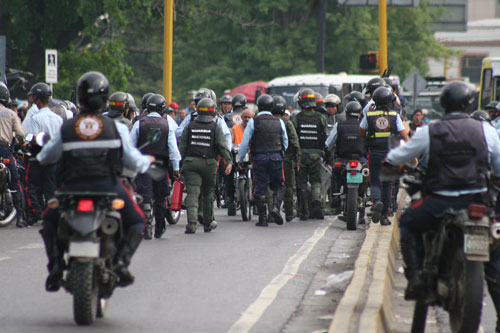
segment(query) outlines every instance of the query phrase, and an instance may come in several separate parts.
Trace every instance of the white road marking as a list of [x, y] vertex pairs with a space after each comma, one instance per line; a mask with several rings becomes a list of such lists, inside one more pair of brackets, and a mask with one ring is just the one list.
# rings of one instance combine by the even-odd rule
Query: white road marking
[[44, 245], [40, 242], [38, 243], [32, 243], [16, 248], [20, 250], [27, 249], [39, 249], [44, 248]]
[[0, 261], [2, 261], [10, 259], [10, 257], [0, 257]]
[[303, 261], [306, 259], [319, 240], [323, 237], [333, 221], [328, 222], [324, 222], [316, 229], [314, 233], [297, 251], [286, 263], [281, 273], [274, 277], [272, 281], [264, 288], [258, 298], [245, 310], [241, 316], [232, 326], [229, 330], [230, 333], [249, 332], [262, 316], [268, 307], [272, 304], [281, 288], [286, 285], [289, 280], [294, 277]]

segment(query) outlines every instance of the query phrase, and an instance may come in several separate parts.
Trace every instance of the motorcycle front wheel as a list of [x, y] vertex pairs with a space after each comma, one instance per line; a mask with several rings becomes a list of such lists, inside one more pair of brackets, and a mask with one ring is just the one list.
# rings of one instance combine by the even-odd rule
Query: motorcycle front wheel
[[248, 187], [247, 180], [245, 179], [240, 179], [238, 182], [239, 199], [240, 203], [240, 210], [243, 221], [249, 221], [251, 218], [251, 213], [252, 209], [251, 209]]
[[14, 221], [17, 214], [17, 212], [14, 206], [13, 201], [11, 194], [12, 193], [6, 192], [2, 194], [0, 194], [0, 227], [3, 227], [7, 226]]
[[96, 320], [99, 299], [98, 296], [98, 290], [96, 282], [94, 278], [93, 261], [83, 261], [73, 260], [70, 265], [70, 270], [71, 288], [73, 295], [73, 309], [75, 322], [79, 325], [90, 325]]

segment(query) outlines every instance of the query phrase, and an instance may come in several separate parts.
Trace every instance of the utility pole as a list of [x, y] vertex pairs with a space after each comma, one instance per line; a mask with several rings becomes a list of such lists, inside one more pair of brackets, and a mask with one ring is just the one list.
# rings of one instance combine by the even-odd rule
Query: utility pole
[[380, 74], [381, 76], [388, 67], [387, 44], [387, 5], [386, 0], [379, 0], [379, 6], [378, 10], [379, 18], [379, 57], [380, 55], [379, 66]]
[[324, 64], [325, 42], [325, 32], [326, 10], [326, 0], [320, 0], [320, 4], [319, 9], [320, 10], [319, 17], [319, 33], [318, 52], [317, 65], [317, 69], [319, 73], [323, 73], [324, 71]]
[[163, 54], [164, 58], [163, 65], [163, 94], [168, 103], [172, 102], [172, 68], [173, 46], [173, 0], [164, 0], [164, 50]]

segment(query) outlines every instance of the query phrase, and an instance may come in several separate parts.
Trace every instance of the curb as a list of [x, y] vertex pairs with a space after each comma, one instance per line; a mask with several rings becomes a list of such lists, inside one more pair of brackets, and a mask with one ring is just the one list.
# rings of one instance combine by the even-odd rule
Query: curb
[[329, 333], [340, 332], [390, 332], [393, 324], [391, 297], [394, 285], [395, 264], [399, 246], [399, 230], [395, 217], [391, 226], [382, 226], [378, 224], [371, 224], [355, 264], [354, 275], [336, 310], [328, 331]]

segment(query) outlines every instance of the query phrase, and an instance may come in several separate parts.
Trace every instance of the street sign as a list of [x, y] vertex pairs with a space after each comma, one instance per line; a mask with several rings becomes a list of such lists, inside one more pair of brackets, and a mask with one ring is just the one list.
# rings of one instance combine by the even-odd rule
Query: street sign
[[421, 91], [426, 88], [427, 82], [418, 72], [419, 71], [414, 70], [403, 82], [402, 85], [406, 90], [411, 91], [412, 91], [412, 98], [413, 110], [415, 110], [416, 106], [416, 100]]
[[57, 83], [58, 81], [58, 67], [57, 54], [57, 50], [50, 49], [46, 49], [45, 52], [45, 81], [48, 83]]

